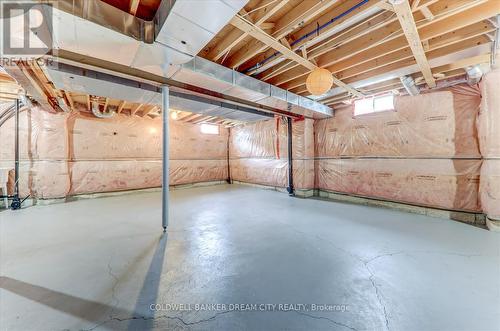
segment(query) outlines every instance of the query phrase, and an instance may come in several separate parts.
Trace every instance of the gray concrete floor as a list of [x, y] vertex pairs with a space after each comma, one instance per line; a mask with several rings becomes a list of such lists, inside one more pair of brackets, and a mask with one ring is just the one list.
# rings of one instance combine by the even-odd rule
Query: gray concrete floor
[[[34, 207], [15, 212], [0, 211], [0, 329], [9, 330], [279, 330], [500, 330], [500, 234], [456, 222], [377, 208], [309, 199], [289, 198], [286, 194], [249, 187], [226, 185], [176, 191], [172, 192], [172, 219], [167, 236], [162, 236], [160, 224], [160, 193], [146, 193]], [[310, 304], [346, 305], [346, 311], [312, 311]], [[260, 304], [292, 304], [306, 304], [302, 307], [277, 306], [274, 310]], [[234, 304], [259, 304], [245, 311], [236, 311]], [[201, 310], [187, 304], [221, 304]], [[151, 303], [162, 303], [161, 311], [150, 310]], [[182, 310], [166, 304], [186, 304]], [[328, 306], [343, 310], [343, 306]]]

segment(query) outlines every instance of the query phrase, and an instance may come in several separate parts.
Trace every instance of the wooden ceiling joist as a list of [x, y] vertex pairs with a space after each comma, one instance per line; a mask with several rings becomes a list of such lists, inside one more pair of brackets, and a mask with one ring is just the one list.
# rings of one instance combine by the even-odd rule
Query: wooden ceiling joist
[[[338, 25], [353, 19], [364, 10], [368, 10], [375, 5], [377, 1], [365, 3], [358, 7], [355, 7], [360, 4], [360, 0], [349, 0], [341, 3], [322, 15], [317, 19], [303, 27], [300, 27], [298, 31], [292, 33], [288, 38], [290, 41], [294, 42], [292, 49], [295, 51], [306, 49], [306, 52], [308, 47], [318, 43], [326, 39]], [[270, 58], [273, 54], [272, 49], [256, 56], [245, 65], [243, 69], [248, 68], [256, 67], [256, 65]], [[264, 65], [265, 68], [276, 64], [280, 62], [280, 58], [278, 57], [267, 61]], [[249, 74], [254, 74], [256, 69], [248, 71]], [[318, 30], [318, 26], [322, 26], [322, 30]], [[337, 19], [332, 22], [332, 17]], [[355, 10], [349, 10], [355, 8]], [[316, 33], [310, 33], [316, 31]]]
[[[275, 26], [271, 35], [275, 40], [280, 40], [301, 25], [310, 21], [315, 17], [321, 14], [325, 10], [334, 5], [338, 1], [332, 0], [323, 1], [321, 0], [310, 0], [308, 1], [302, 1], [288, 13], [277, 21], [275, 22]], [[237, 68], [250, 59], [260, 53], [266, 50], [269, 47], [256, 39], [241, 48], [228, 58], [228, 66], [232, 68]]]
[[[476, 23], [486, 19], [495, 13], [498, 9], [493, 2], [483, 2], [483, 3], [465, 12], [461, 12], [454, 16], [441, 21], [437, 19], [433, 22], [422, 27], [419, 31], [420, 36], [422, 40], [427, 40], [445, 35], [448, 33], [452, 34], [457, 31], [468, 26], [472, 26]], [[377, 59], [391, 53], [401, 51], [408, 47], [407, 39], [402, 35], [396, 38], [377, 45], [373, 47], [370, 45], [358, 45], [352, 47], [363, 47], [363, 51], [345, 58], [341, 54], [341, 60], [335, 58], [329, 66], [325, 68], [334, 73], [353, 67], [358, 66], [368, 61]], [[289, 89], [298, 86], [297, 81], [305, 85], [305, 77], [308, 72], [301, 69], [303, 68], [294, 68], [270, 80], [269, 83], [278, 85], [285, 89]], [[348, 51], [343, 51], [342, 47], [336, 50], [348, 54]], [[474, 15], [467, 15], [471, 11]], [[405, 55], [403, 51], [402, 56]]]
[[[308, 69], [313, 70], [317, 68], [316, 64], [303, 57], [292, 50], [289, 45], [284, 45], [284, 43], [277, 40], [255, 25], [238, 15], [237, 15], [231, 20], [231, 24], [252, 36], [282, 54], [287, 58], [296, 62]], [[364, 95], [350, 86], [344, 83], [332, 75], [335, 84], [345, 89], [353, 95], [361, 97]]]
[[[388, 30], [392, 32], [395, 29], [399, 29], [399, 24], [396, 22], [397, 18], [394, 13], [385, 12], [381, 12], [350, 27], [334, 35], [323, 42], [325, 33], [319, 35], [308, 43], [311, 47], [307, 51], [309, 58], [316, 58], [321, 55], [334, 49], [336, 49], [343, 44], [354, 40], [372, 32], [378, 28], [392, 23]], [[258, 78], [264, 79], [268, 79], [277, 75], [274, 73], [265, 73], [266, 77], [258, 76]], [[436, 3], [438, 0], [427, 0], [424, 5], [430, 5]], [[279, 65], [281, 66], [288, 65], [287, 71], [297, 66], [295, 65], [290, 66], [286, 63]], [[330, 15], [341, 15], [341, 10], [334, 13], [330, 11]], [[300, 33], [307, 33], [305, 32], [299, 32], [305, 29], [301, 29], [297, 34], [296, 38], [300, 38]], [[335, 7], [334, 10], [345, 9], [345, 7], [339, 7], [340, 8]], [[344, 4], [352, 6], [352, 3], [345, 2]], [[391, 36], [383, 36], [387, 40]], [[354, 11], [345, 16], [353, 15]], [[375, 1], [369, 3], [376, 5]], [[331, 26], [333, 29], [336, 25], [332, 24]], [[416, 11], [421, 8], [418, 7], [414, 10]], [[370, 44], [366, 40], [364, 44]], [[367, 10], [371, 7], [366, 7], [365, 10]], [[276, 62], [274, 59], [269, 62]], [[270, 66], [266, 62], [266, 67]], [[329, 16], [329, 18], [336, 16]]]
[[400, 23], [405, 36], [412, 51], [412, 53], [429, 87], [434, 88], [436, 84], [429, 65], [416, 25], [409, 2], [406, 0], [402, 1], [393, 0], [393, 7]]
[[[247, 19], [253, 22], [257, 26], [259, 26], [264, 29], [263, 24], [278, 11], [287, 4], [289, 0], [280, 0], [276, 5], [276, 0], [265, 0], [260, 3], [260, 8], [254, 12], [249, 14]], [[233, 29], [225, 39], [213, 49], [208, 53], [207, 57], [213, 60], [213, 61], [217, 61], [225, 55], [235, 46], [246, 38], [248, 34], [247, 33], [243, 33], [238, 29]]]
[[[464, 68], [468, 66], [479, 64], [488, 63], [491, 55], [488, 53], [467, 58], [444, 65], [438, 66], [431, 68], [433, 75], [436, 76], [443, 74], [445, 74], [435, 80], [441, 80], [456, 76], [465, 74]], [[363, 87], [363, 91], [368, 94], [393, 90], [398, 84], [399, 79], [394, 79]], [[328, 105], [333, 105], [349, 99], [349, 97], [345, 95], [341, 94], [323, 100], [321, 101]], [[420, 73], [411, 75], [418, 81], [421, 78], [423, 81], [423, 77]]]

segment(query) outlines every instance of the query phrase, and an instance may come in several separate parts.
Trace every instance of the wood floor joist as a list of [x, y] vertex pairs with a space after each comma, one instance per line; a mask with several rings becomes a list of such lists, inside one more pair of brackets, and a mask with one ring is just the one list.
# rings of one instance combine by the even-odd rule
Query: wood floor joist
[[[489, 53], [474, 56], [440, 66], [433, 67], [431, 68], [433, 76], [435, 76], [437, 81], [443, 80], [452, 77], [465, 74], [464, 68], [472, 65], [489, 63], [490, 57]], [[393, 79], [387, 81], [367, 86], [359, 89], [362, 90], [366, 93], [378, 93], [394, 89], [398, 84], [399, 79]], [[323, 100], [321, 101], [330, 106], [336, 103], [339, 103], [345, 100], [349, 100], [349, 97], [343, 94], [340, 94]], [[414, 73], [413, 76], [416, 81], [423, 81], [423, 76], [419, 73]]]
[[[326, 68], [334, 73], [349, 66], [355, 66], [368, 60], [373, 59], [404, 48], [408, 47], [408, 43], [401, 30], [397, 21], [387, 26], [379, 28], [368, 34], [340, 46], [333, 51], [324, 54], [317, 58], [318, 66]], [[492, 16], [498, 9], [495, 3], [482, 1], [465, 2], [461, 0], [455, 0], [446, 7], [445, 11], [441, 11], [441, 16], [437, 17], [433, 22], [422, 24], [419, 30], [421, 40], [426, 40], [461, 28], [476, 23]], [[304, 84], [308, 71], [301, 68], [294, 68], [268, 81], [269, 83], [277, 85], [285, 89], [289, 88], [285, 83], [299, 77], [303, 77]], [[452, 16], [444, 14], [451, 10], [458, 14]], [[445, 3], [440, 2], [436, 4], [441, 6]], [[471, 8], [472, 4], [476, 4], [476, 7]], [[467, 10], [461, 13], [460, 10]], [[469, 15], [470, 12], [475, 15]]]
[[[307, 23], [327, 9], [333, 6], [338, 0], [327, 0], [323, 1], [319, 0], [309, 0], [307, 1], [302, 1], [287, 14], [276, 22], [271, 36], [278, 40], [282, 39], [297, 28], [305, 23]], [[260, 53], [266, 50], [268, 46], [257, 40], [255, 40], [245, 45], [232, 55], [228, 60], [227, 67], [236, 68]]]
[[[227, 54], [230, 50], [245, 39], [249, 34], [240, 31], [239, 29], [235, 28], [215, 47], [209, 52], [206, 56], [214, 61], [218, 61], [222, 57]], [[264, 0], [259, 5], [260, 9], [248, 15], [247, 19], [256, 25], [262, 27], [263, 24], [278, 11], [287, 4], [289, 0], [279, 0], [277, 4], [275, 0]]]
[[[316, 64], [312, 62], [293, 51], [287, 43], [278, 41], [257, 26], [246, 20], [237, 14], [231, 21], [231, 24], [252, 36], [282, 54], [287, 58], [297, 63], [310, 70], [313, 70], [317, 68]], [[361, 98], [363, 94], [333, 76], [333, 83], [343, 88], [350, 93]]]
[[393, 7], [413, 55], [429, 87], [434, 88], [436, 85], [432, 72], [423, 47], [412, 12], [410, 5], [407, 1], [401, 1], [391, 0], [393, 3]]

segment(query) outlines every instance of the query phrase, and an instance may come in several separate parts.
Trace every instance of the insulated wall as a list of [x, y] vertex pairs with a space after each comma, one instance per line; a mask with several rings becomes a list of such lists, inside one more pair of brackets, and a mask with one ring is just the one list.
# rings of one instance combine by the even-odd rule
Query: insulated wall
[[[20, 121], [20, 189], [22, 197], [30, 193], [32, 197], [44, 198], [64, 197], [70, 195], [157, 187], [161, 186], [162, 163], [161, 158], [161, 118], [153, 119], [145, 117], [117, 115], [110, 119], [100, 119], [86, 113], [54, 114], [36, 108], [21, 112]], [[227, 179], [228, 174], [227, 153], [227, 129], [221, 129], [220, 135], [206, 135], [200, 133], [199, 126], [170, 120], [170, 184], [174, 185]], [[0, 128], [0, 168], [14, 168], [14, 119], [12, 118]], [[14, 181], [12, 177], [9, 184], [11, 193]]]
[[317, 121], [315, 127], [316, 171], [316, 185], [319, 189], [337, 192], [454, 210], [481, 211], [478, 195], [480, 179], [481, 160], [476, 125], [480, 102], [479, 89], [466, 86], [460, 86], [448, 90], [424, 94], [415, 97], [405, 96], [395, 98], [395, 111], [390, 111], [354, 117], [352, 105], [337, 110], [333, 118]]
[[[288, 147], [287, 120], [280, 117], [274, 119], [233, 127], [230, 131], [230, 170], [232, 179], [238, 181], [280, 187], [288, 187]], [[295, 189], [314, 189], [314, 149], [313, 120], [306, 119], [292, 122], [292, 130], [293, 176]]]
[[490, 72], [484, 76], [481, 85], [482, 98], [481, 109], [478, 122], [478, 128], [480, 140], [480, 148], [484, 159], [481, 171], [481, 185], [480, 192], [481, 202], [484, 211], [490, 219], [500, 220], [500, 68]]

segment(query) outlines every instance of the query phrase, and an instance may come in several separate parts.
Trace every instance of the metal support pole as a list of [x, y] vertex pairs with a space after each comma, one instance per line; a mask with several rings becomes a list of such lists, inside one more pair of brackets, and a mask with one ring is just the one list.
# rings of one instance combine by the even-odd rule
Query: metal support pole
[[292, 118], [288, 117], [287, 119], [287, 123], [288, 147], [288, 185], [287, 190], [290, 196], [294, 196], [295, 195], [293, 182], [293, 164], [292, 137]]
[[21, 202], [19, 196], [19, 121], [20, 103], [19, 99], [16, 99], [15, 104], [15, 161], [15, 174], [14, 172], [15, 178], [15, 190], [11, 205], [11, 210], [16, 210], [21, 208]]
[[168, 86], [162, 86], [162, 125], [163, 123], [162, 142], [163, 149], [162, 160], [163, 167], [162, 176], [162, 224], [163, 230], [165, 233], [168, 225], [169, 217], [169, 90]]

